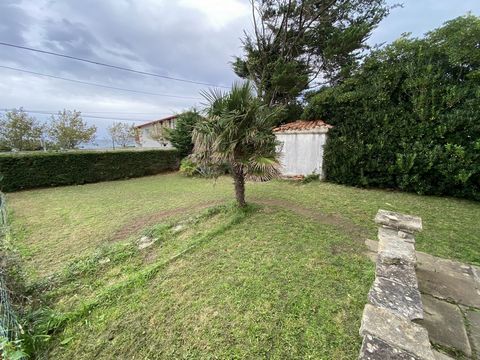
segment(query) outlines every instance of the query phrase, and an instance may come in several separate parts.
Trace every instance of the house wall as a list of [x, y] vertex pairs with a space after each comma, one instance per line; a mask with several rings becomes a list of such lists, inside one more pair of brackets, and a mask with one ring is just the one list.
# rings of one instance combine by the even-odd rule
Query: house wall
[[[139, 131], [139, 146], [145, 148], [154, 148], [173, 149], [173, 145], [168, 141], [161, 143], [155, 140], [150, 136], [150, 132], [154, 127], [156, 125], [150, 125], [144, 126], [138, 129]], [[175, 128], [175, 121], [167, 121], [163, 126], [170, 128]]]
[[276, 133], [277, 140], [282, 143], [279, 146], [281, 169], [282, 175], [288, 176], [303, 175], [308, 175], [314, 173], [319, 174], [322, 179], [324, 177], [323, 166], [323, 161], [324, 147], [327, 137], [327, 129], [318, 131], [304, 132], [297, 131]]

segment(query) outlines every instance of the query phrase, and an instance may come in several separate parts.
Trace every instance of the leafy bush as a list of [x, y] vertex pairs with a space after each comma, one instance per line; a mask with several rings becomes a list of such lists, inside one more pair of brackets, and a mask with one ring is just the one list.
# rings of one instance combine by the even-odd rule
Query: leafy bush
[[182, 159], [181, 164], [180, 162], [180, 167], [179, 171], [183, 174], [190, 177], [199, 174], [198, 167], [194, 161], [187, 157], [187, 158]]
[[302, 183], [305, 184], [316, 181], [319, 181], [320, 179], [320, 175], [315, 173], [313, 173], [311, 174], [307, 175], [302, 179]]
[[480, 35], [480, 18], [469, 15], [449, 21], [441, 28], [429, 33], [422, 40], [403, 37], [392, 44], [371, 54], [353, 76], [339, 86], [325, 89], [310, 98], [303, 116], [307, 118], [323, 118], [336, 127], [330, 130], [325, 152], [326, 179], [350, 185], [398, 188], [423, 194], [444, 194], [480, 200], [480, 57], [478, 53], [478, 39]]
[[3, 176], [2, 185], [3, 191], [13, 191], [31, 188], [89, 183], [150, 175], [165, 171], [178, 169], [178, 153], [173, 150], [158, 150], [138, 151], [132, 150], [130, 151], [113, 151], [109, 152], [89, 151], [80, 151], [57, 153], [47, 153], [5, 154], [0, 155], [0, 168]]

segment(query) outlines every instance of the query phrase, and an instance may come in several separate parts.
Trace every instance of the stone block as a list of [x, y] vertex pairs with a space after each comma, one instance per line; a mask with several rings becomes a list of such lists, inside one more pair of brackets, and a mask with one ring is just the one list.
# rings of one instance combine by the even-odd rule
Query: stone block
[[360, 335], [365, 336], [369, 335], [373, 337], [378, 338], [396, 348], [412, 354], [415, 358], [427, 360], [435, 360], [430, 344], [427, 331], [422, 327], [400, 316], [396, 315], [389, 310], [377, 307], [367, 304], [364, 310], [360, 330]]
[[371, 261], [375, 263], [377, 262], [378, 254], [376, 252], [366, 251], [365, 254]]
[[413, 216], [380, 209], [377, 213], [375, 219], [375, 223], [394, 229], [401, 230], [401, 231], [411, 233], [422, 230], [422, 221], [420, 217]]
[[422, 296], [424, 307], [424, 319], [418, 322], [427, 329], [431, 342], [440, 345], [463, 352], [467, 356], [471, 356], [471, 349], [468, 338], [464, 321], [463, 315], [458, 306], [439, 300], [427, 295]]
[[418, 267], [416, 272], [420, 291], [440, 299], [443, 299], [463, 305], [478, 308], [480, 308], [480, 290], [476, 282], [473, 277], [467, 277], [458, 273], [435, 269], [432, 271], [422, 266], [423, 267]]
[[379, 261], [384, 264], [397, 264], [410, 265], [414, 266], [416, 263], [416, 259], [415, 248], [413, 244], [400, 240], [383, 238], [379, 240], [378, 251]]
[[476, 266], [472, 265], [471, 264], [471, 268], [474, 279], [476, 282], [478, 287], [480, 288], [480, 268]]
[[475, 266], [466, 264], [448, 259], [439, 258], [422, 252], [416, 252], [417, 262], [417, 269], [422, 269], [428, 271], [445, 273], [452, 277], [456, 277], [460, 279], [471, 279], [473, 282], [475, 279]]
[[390, 265], [384, 264], [377, 260], [376, 269], [376, 276], [381, 278], [385, 278], [396, 282], [412, 288], [418, 288], [417, 275], [416, 277], [415, 267], [412, 265]]
[[480, 359], [480, 311], [470, 310], [466, 310], [466, 318], [468, 322], [469, 326], [469, 333], [470, 337], [471, 345], [476, 351], [477, 359]]
[[378, 250], [378, 241], [373, 240], [369, 239], [366, 239], [365, 241], [365, 245], [366, 245], [369, 251], [374, 252], [376, 253]]
[[391, 345], [380, 339], [376, 337], [370, 335], [366, 335], [363, 340], [362, 345], [360, 352], [359, 360], [419, 360], [421, 359], [408, 352]]
[[368, 295], [368, 299], [371, 304], [382, 308], [387, 309], [396, 314], [410, 320], [421, 319], [423, 318], [423, 308], [420, 293], [417, 288], [407, 286], [388, 279], [377, 277]]
[[394, 229], [381, 226], [378, 230], [378, 238], [381, 239], [392, 239], [405, 241], [411, 243], [415, 243], [415, 239], [413, 235], [413, 234], [399, 230]]

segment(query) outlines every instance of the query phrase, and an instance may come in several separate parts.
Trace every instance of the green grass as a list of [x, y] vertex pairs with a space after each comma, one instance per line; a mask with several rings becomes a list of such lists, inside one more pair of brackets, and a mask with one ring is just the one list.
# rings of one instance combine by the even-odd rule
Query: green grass
[[[357, 357], [360, 341], [358, 334], [359, 323], [368, 290], [373, 280], [374, 265], [363, 255], [365, 237], [376, 238], [373, 216], [380, 207], [422, 216], [425, 231], [417, 237], [417, 248], [435, 255], [479, 264], [480, 234], [476, 231], [480, 218], [480, 204], [451, 198], [424, 197], [396, 192], [358, 189], [318, 182], [303, 184], [279, 181], [247, 184], [247, 197], [252, 205], [243, 211], [230, 205], [233, 194], [231, 179], [221, 178], [215, 184], [209, 180], [185, 178], [174, 173], [131, 180], [13, 193], [8, 196], [15, 245], [20, 249], [27, 271], [27, 283], [33, 299], [29, 321], [36, 334], [47, 335], [33, 339], [40, 358], [110, 359], [199, 358], [219, 359], [270, 358], [352, 359]], [[139, 251], [136, 241], [144, 235], [156, 240], [151, 247]]]

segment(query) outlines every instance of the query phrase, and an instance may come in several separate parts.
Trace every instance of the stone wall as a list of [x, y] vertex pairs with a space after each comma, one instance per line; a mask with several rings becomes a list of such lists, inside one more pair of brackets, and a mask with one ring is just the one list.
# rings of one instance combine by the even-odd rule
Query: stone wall
[[401, 214], [383, 210], [379, 210], [374, 221], [379, 225], [378, 236], [379, 241], [376, 265], [376, 277], [368, 295], [368, 303], [364, 310], [360, 332], [363, 339], [359, 359], [370, 360], [384, 360], [388, 359], [397, 360], [435, 360], [436, 358], [430, 343], [427, 330], [412, 321], [423, 319], [423, 308], [416, 273], [415, 232], [422, 230], [422, 220], [418, 217]]

